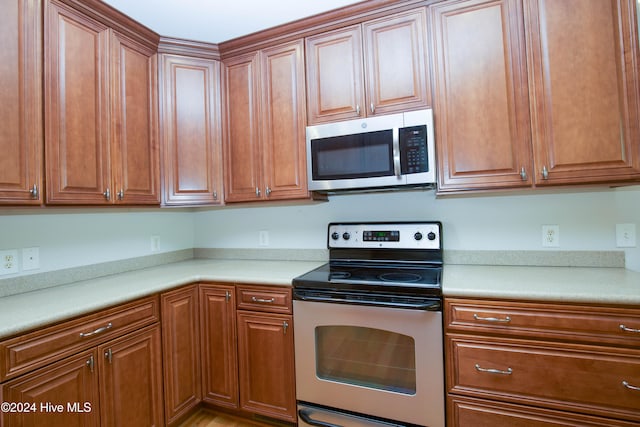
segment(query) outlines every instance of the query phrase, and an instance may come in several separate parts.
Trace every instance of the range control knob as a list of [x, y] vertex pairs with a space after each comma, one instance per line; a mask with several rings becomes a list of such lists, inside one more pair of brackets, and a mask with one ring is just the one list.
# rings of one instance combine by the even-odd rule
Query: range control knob
[[331, 238], [334, 240], [338, 240], [340, 236], [339, 237], [339, 233], [334, 231], [331, 235]]
[[423, 236], [421, 232], [417, 232], [414, 234], [414, 238], [417, 242], [418, 241], [422, 240]]
[[427, 236], [428, 239], [432, 241], [436, 239], [437, 236], [436, 235], [434, 232], [429, 232]]
[[350, 237], [350, 233], [346, 232], [344, 232], [342, 236], [344, 240], [349, 240], [351, 236]]

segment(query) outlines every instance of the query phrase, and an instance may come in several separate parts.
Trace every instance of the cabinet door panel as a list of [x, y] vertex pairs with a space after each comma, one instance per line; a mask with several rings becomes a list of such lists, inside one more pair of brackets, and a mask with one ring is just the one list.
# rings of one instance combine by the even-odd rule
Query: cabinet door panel
[[310, 37], [306, 40], [308, 115], [308, 124], [314, 124], [360, 117], [365, 115], [363, 108], [365, 108], [362, 55], [361, 27], [358, 25]]
[[162, 321], [165, 409], [167, 425], [186, 413], [198, 404], [202, 398], [201, 387], [200, 350], [199, 342], [198, 285], [192, 285], [185, 288], [163, 294], [161, 298]]
[[[530, 71], [530, 86], [532, 90], [533, 131], [536, 160], [536, 178], [538, 184], [553, 184], [607, 181], [640, 178], [640, 139], [638, 109], [637, 42], [633, 38], [635, 25], [632, 2], [624, 0], [570, 0], [566, 1], [526, 0], [525, 5]], [[543, 166], [548, 170], [548, 179], [541, 174]]]
[[242, 409], [292, 422], [296, 421], [296, 411], [293, 342], [293, 327], [292, 316], [239, 311], [237, 316], [238, 322], [238, 347], [240, 394], [240, 401]]
[[163, 93], [163, 141], [165, 165], [165, 205], [218, 204], [222, 201], [222, 189], [220, 113], [220, 100], [219, 81], [220, 65], [217, 61], [169, 55], [163, 55], [164, 88]]
[[307, 196], [306, 151], [305, 146], [305, 129], [306, 123], [305, 104], [304, 61], [302, 40], [287, 45], [265, 50], [261, 53], [262, 100], [263, 110], [262, 127], [263, 165], [266, 196], [271, 199], [301, 198]]
[[[0, 120], [0, 180], [0, 204], [41, 204], [43, 139], [42, 132], [42, 46], [41, 1], [28, 2], [15, 0], [1, 0], [0, 7], [3, 11], [0, 17], [0, 37], [3, 41], [3, 46], [0, 50]], [[35, 184], [37, 192], [32, 191]]]
[[110, 186], [109, 135], [109, 112], [108, 61], [109, 31], [105, 26], [50, 0], [47, 13], [48, 27], [45, 51], [45, 121], [46, 135], [47, 203], [81, 203], [101, 204], [110, 203], [103, 194]]
[[113, 89], [112, 103], [113, 107], [113, 154], [114, 196], [118, 202], [133, 204], [159, 204], [159, 155], [157, 135], [157, 56], [154, 52], [135, 43], [116, 33], [111, 38], [113, 71], [112, 75]]
[[162, 390], [162, 362], [160, 348], [160, 334], [158, 325], [138, 333], [134, 333], [113, 341], [98, 348], [99, 368], [100, 376], [101, 426], [125, 427], [150, 426], [160, 427], [164, 425]]
[[200, 294], [200, 300], [201, 308], [200, 312], [202, 377], [203, 393], [203, 401], [218, 405], [234, 408], [238, 408], [238, 392], [237, 341], [235, 315], [235, 295], [233, 286], [217, 285], [201, 285]]
[[[491, 1], [471, 0], [460, 2], [445, 2], [433, 7], [433, 24], [434, 38], [436, 126], [438, 143], [439, 187], [441, 191], [481, 188], [531, 186], [530, 123], [529, 119], [523, 35], [520, 2], [515, 0]], [[523, 168], [526, 174], [524, 178], [520, 175]]]
[[[7, 427], [37, 427], [41, 426], [56, 427], [98, 427], [100, 423], [99, 415], [100, 411], [98, 387], [98, 375], [96, 363], [96, 351], [91, 351], [75, 355], [59, 362], [13, 380], [2, 385], [2, 402], [16, 402], [35, 404], [35, 411], [10, 413], [0, 413], [0, 425]], [[48, 412], [46, 408], [58, 408], [61, 404], [63, 409], [56, 412]], [[45, 406], [49, 403], [55, 406]]]
[[257, 52], [251, 54], [231, 59], [225, 62], [226, 98], [226, 128], [224, 157], [225, 161], [225, 200], [231, 202], [256, 200], [263, 196], [262, 170], [261, 166], [259, 90], [259, 65]]
[[426, 64], [426, 13], [425, 8], [402, 15], [395, 15], [391, 18], [380, 19], [363, 25], [366, 68], [367, 92], [368, 97], [367, 102], [368, 114], [384, 114], [396, 111], [400, 108], [403, 110], [423, 108], [429, 105], [429, 81], [428, 68]]

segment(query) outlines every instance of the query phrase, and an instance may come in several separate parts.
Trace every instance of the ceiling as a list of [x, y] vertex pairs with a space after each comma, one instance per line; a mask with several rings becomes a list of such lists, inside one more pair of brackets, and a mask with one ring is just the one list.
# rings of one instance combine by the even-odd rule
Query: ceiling
[[135, 0], [102, 0], [105, 2], [159, 34], [163, 36], [218, 43], [249, 34], [285, 23], [351, 4], [360, 2], [360, 0]]

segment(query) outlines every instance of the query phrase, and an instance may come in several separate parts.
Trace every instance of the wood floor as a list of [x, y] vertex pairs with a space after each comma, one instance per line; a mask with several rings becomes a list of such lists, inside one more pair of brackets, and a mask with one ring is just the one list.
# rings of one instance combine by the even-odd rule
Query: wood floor
[[284, 426], [290, 424], [283, 423], [281, 424], [276, 422], [272, 423], [264, 423], [219, 412], [217, 412], [207, 409], [200, 409], [200, 410], [188, 418], [177, 427], [265, 427]]

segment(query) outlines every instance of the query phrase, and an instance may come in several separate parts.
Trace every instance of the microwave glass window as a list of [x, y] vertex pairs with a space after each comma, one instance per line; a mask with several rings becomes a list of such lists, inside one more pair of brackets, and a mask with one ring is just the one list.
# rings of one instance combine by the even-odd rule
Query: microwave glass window
[[415, 395], [416, 390], [415, 343], [413, 337], [379, 329], [353, 326], [320, 326], [315, 329], [316, 359], [316, 375], [320, 379], [364, 387], [411, 395]]
[[311, 141], [312, 160], [312, 171], [313, 179], [324, 180], [389, 176], [394, 175], [393, 164], [393, 136], [391, 130], [336, 137], [316, 139]]

